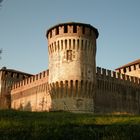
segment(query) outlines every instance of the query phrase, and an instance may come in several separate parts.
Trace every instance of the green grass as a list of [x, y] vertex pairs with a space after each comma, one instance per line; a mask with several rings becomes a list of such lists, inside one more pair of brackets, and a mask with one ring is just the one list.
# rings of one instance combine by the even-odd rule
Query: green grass
[[65, 112], [49, 112], [51, 113], [43, 112], [22, 112], [11, 110], [1, 110], [0, 113], [0, 140], [9, 140], [7, 139], [14, 140], [28, 140], [32, 139], [37, 140], [44, 140], [48, 139], [55, 140], [61, 139], [60, 140], [66, 139], [64, 140], [83, 140], [83, 139], [87, 140], [91, 139], [91, 140], [95, 139], [96, 140], [131, 140], [140, 139], [140, 116], [128, 115], [104, 115], [82, 114], [77, 114]]

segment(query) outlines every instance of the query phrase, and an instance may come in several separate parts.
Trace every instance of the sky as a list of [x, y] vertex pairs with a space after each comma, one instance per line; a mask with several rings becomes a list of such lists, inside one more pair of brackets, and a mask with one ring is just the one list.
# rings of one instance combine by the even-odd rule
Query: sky
[[99, 33], [99, 36], [97, 40], [97, 44], [96, 65], [108, 69], [113, 70], [116, 68], [140, 58], [140, 14], [140, 0], [4, 0], [0, 0], [0, 49], [4, 50], [1, 55], [2, 59], [0, 61], [0, 68], [4, 67], [4, 66], [10, 69], [14, 69], [34, 74], [38, 73], [44, 70], [48, 69], [48, 49], [46, 35], [46, 31], [52, 26], [59, 23], [68, 22], [80, 22], [90, 24], [98, 29]]

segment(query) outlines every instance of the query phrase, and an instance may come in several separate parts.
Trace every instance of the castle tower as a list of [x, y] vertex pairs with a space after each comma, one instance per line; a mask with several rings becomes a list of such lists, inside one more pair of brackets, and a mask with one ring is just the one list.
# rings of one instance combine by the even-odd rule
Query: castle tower
[[65, 110], [74, 111], [89, 112], [93, 111], [93, 104], [94, 104], [93, 100], [93, 96], [95, 91], [96, 79], [96, 38], [98, 37], [98, 33], [97, 29], [92, 26], [88, 24], [78, 23], [72, 22], [70, 23], [63, 23], [56, 25], [52, 27], [48, 30], [46, 35], [48, 39], [49, 61], [49, 77], [50, 89], [50, 93], [52, 97], [52, 103], [53, 101], [52, 108], [54, 110]]

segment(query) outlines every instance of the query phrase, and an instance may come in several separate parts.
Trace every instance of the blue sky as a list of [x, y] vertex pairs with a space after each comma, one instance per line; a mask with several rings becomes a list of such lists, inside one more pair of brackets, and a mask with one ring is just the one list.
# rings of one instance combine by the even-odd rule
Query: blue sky
[[140, 49], [140, 0], [4, 0], [1, 4], [0, 11], [0, 46], [3, 50], [2, 58], [0, 61], [0, 67], [7, 66], [5, 67], [23, 71], [35, 74], [48, 68], [48, 57], [47, 40], [45, 36], [47, 29], [52, 26], [59, 23], [64, 22], [70, 22], [70, 21], [87, 23], [92, 25], [98, 29], [99, 33], [99, 37], [97, 41], [97, 52], [96, 59], [97, 65], [105, 68], [113, 70], [118, 67], [134, 60], [139, 59]]

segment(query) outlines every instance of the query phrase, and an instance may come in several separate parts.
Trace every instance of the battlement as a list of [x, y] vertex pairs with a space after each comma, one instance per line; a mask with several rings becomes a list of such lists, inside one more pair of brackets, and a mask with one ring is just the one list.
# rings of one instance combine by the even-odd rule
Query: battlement
[[140, 64], [134, 64], [132, 65], [124, 66], [116, 69], [116, 72], [123, 73], [128, 73], [132, 71], [139, 70], [140, 70]]
[[137, 77], [131, 76], [117, 72], [109, 70], [99, 67], [96, 68], [96, 73], [98, 77], [98, 78], [102, 78], [101, 77], [105, 79], [106, 80], [107, 80], [111, 79], [116, 80], [114, 79], [128, 82], [138, 85], [140, 85], [140, 79]]
[[99, 34], [98, 31], [98, 30], [89, 24], [79, 23], [74, 22], [70, 22], [68, 23], [64, 23], [58, 24], [52, 27], [47, 31], [46, 36], [48, 39], [49, 39], [57, 35], [62, 35], [66, 34], [65, 35], [69, 34], [73, 34], [78, 35], [76, 34], [81, 35], [93, 35], [95, 33], [97, 39]]
[[59, 24], [53, 27], [48, 30], [46, 35], [48, 39], [48, 49], [49, 54], [60, 51], [67, 50], [81, 50], [94, 52], [92, 50], [96, 48], [96, 43], [95, 41], [98, 36], [98, 30], [92, 26], [88, 24], [79, 23], [75, 23], [71, 22], [73, 23], [67, 23]]
[[45, 81], [45, 83], [47, 79], [48, 81], [49, 71], [50, 70], [45, 70], [47, 71], [44, 71], [35, 75], [25, 79], [21, 81], [17, 82], [12, 86], [12, 90], [15, 90], [23, 87], [27, 87], [25, 86], [30, 87], [32, 85], [40, 83], [40, 84]]
[[4, 80], [7, 78], [10, 79], [14, 79], [12, 78], [17, 79], [23, 79], [33, 75], [26, 73], [14, 70], [10, 69], [8, 69], [4, 68], [6, 69], [1, 69], [0, 71], [1, 75], [0, 73], [1, 77], [1, 79]]

